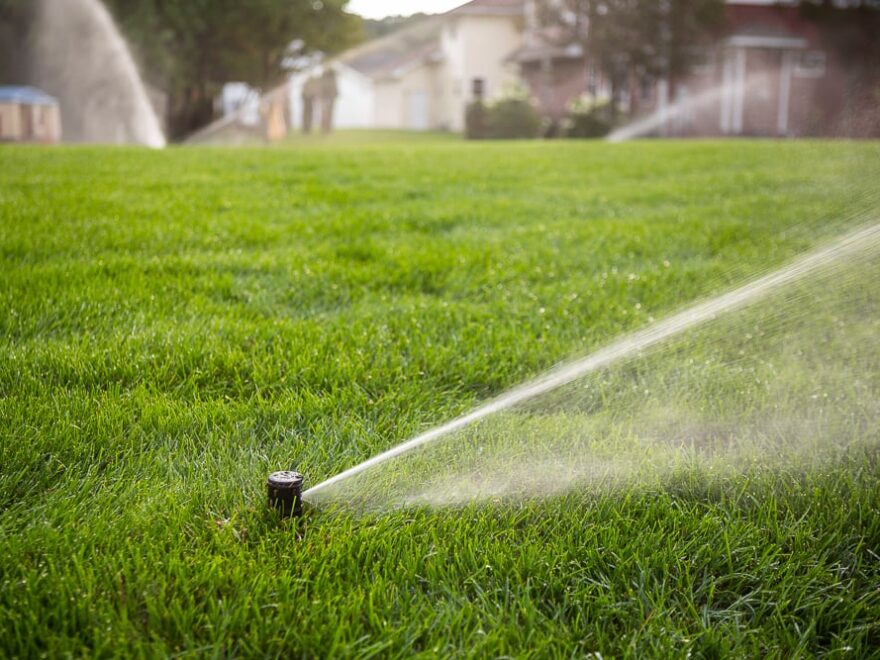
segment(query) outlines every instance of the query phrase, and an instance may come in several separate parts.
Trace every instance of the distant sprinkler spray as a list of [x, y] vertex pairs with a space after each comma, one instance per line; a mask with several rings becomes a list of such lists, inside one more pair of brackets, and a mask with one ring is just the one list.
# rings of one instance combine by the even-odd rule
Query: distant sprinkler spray
[[302, 494], [302, 488], [304, 481], [304, 476], [294, 471], [279, 471], [270, 475], [267, 482], [269, 506], [280, 511], [282, 518], [299, 517], [303, 515]]

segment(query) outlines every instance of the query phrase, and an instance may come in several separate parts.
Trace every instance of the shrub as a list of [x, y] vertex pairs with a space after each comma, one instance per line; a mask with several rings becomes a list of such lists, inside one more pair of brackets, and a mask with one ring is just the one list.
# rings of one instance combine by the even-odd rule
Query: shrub
[[602, 138], [611, 131], [611, 103], [609, 99], [583, 96], [571, 103], [565, 125], [565, 133], [568, 138]]
[[534, 138], [538, 136], [541, 128], [541, 119], [529, 99], [520, 97], [511, 97], [501, 99], [490, 106], [489, 128], [491, 137], [497, 139], [511, 139]]
[[465, 119], [465, 134], [468, 139], [517, 139], [538, 137], [542, 129], [542, 121], [526, 92], [518, 89], [509, 90], [505, 96], [487, 105], [480, 101], [475, 101], [467, 107]]
[[467, 106], [465, 121], [465, 130], [466, 138], [474, 140], [485, 139], [489, 137], [489, 115], [487, 107], [483, 102], [478, 100], [473, 102]]

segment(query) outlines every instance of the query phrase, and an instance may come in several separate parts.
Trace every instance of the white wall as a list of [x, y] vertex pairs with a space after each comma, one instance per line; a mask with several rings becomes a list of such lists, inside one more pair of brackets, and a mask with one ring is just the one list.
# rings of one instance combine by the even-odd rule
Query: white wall
[[[344, 65], [337, 63], [332, 65], [337, 77], [338, 94], [334, 110], [334, 127], [338, 129], [362, 129], [376, 127], [376, 92], [372, 81], [358, 72]], [[320, 75], [320, 69], [311, 69], [290, 77], [290, 107], [292, 115], [292, 124], [298, 131], [302, 127], [302, 88], [310, 75]], [[318, 102], [314, 122], [315, 128], [320, 126], [320, 111]]]
[[7, 103], [0, 103], [0, 139], [15, 140], [20, 139], [21, 135], [21, 127], [20, 122], [21, 112], [19, 104]]
[[[375, 99], [376, 117], [375, 126], [379, 128], [401, 130], [437, 130], [442, 128], [442, 90], [439, 78], [437, 65], [425, 63], [403, 73], [397, 78], [376, 83], [375, 87], [376, 95]], [[413, 115], [412, 98], [414, 94], [426, 96], [427, 116], [424, 126]]]
[[238, 113], [240, 122], [250, 126], [256, 126], [260, 121], [259, 103], [260, 95], [258, 91], [245, 83], [233, 82], [224, 85], [221, 92], [221, 103], [224, 118]]
[[[336, 71], [339, 95], [335, 106], [335, 128], [374, 128], [408, 130], [414, 129], [411, 95], [424, 93], [427, 97], [428, 129], [463, 131], [466, 106], [472, 99], [471, 89], [474, 77], [485, 80], [485, 98], [490, 99], [503, 93], [506, 87], [515, 85], [518, 80], [516, 69], [505, 62], [505, 58], [522, 44], [524, 37], [522, 16], [449, 16], [441, 34], [442, 62], [426, 63], [401, 72], [396, 78], [374, 81], [339, 62], [332, 65]], [[302, 109], [301, 89], [309, 75], [320, 70], [316, 68], [291, 76], [290, 103], [293, 127], [301, 129]], [[320, 117], [315, 117], [316, 126], [320, 124]]]
[[464, 120], [456, 121], [456, 115], [464, 112], [463, 108], [467, 102], [467, 91], [465, 83], [465, 55], [466, 51], [461, 28], [462, 19], [458, 17], [451, 17], [447, 22], [441, 34], [441, 47], [444, 58], [441, 87], [443, 91], [442, 106], [442, 122], [445, 128], [452, 130], [460, 130]]
[[335, 126], [339, 128], [369, 128], [375, 124], [375, 94], [373, 82], [359, 73], [346, 68], [337, 70], [339, 95], [337, 99], [335, 111]]
[[[13, 103], [0, 103], [0, 140], [20, 140], [52, 143], [59, 142], [61, 138], [60, 112], [58, 106], [42, 105], [33, 105]], [[25, 125], [22, 120], [23, 115], [27, 115], [29, 118], [30, 134], [24, 135]]]
[[31, 108], [32, 114], [32, 121], [34, 133], [34, 139], [44, 142], [53, 143], [61, 141], [61, 134], [60, 110], [57, 106], [43, 105], [36, 105]]
[[488, 100], [500, 96], [508, 86], [515, 86], [519, 80], [515, 68], [505, 62], [505, 58], [523, 44], [524, 37], [522, 18], [513, 16], [479, 16], [461, 15], [451, 19], [443, 32], [442, 41], [446, 63], [446, 68], [444, 88], [449, 90], [445, 104], [445, 120], [453, 131], [464, 130], [464, 116], [467, 105], [472, 99], [472, 85], [475, 78], [484, 79], [484, 98]]
[[392, 80], [375, 83], [375, 128], [390, 129], [404, 129], [403, 96], [402, 89], [399, 81]]

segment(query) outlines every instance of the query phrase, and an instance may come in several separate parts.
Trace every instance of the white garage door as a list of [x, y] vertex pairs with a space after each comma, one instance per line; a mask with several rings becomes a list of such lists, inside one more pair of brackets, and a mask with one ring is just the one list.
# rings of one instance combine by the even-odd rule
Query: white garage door
[[407, 93], [408, 117], [408, 127], [412, 130], [424, 131], [429, 129], [429, 101], [427, 92], [420, 90], [415, 91], [410, 91]]

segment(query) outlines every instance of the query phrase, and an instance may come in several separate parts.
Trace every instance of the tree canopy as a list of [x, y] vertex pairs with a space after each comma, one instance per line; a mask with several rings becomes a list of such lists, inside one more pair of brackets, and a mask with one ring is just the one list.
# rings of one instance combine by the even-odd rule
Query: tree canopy
[[0, 0], [0, 84], [24, 84], [28, 79], [27, 44], [28, 26], [32, 23], [34, 13], [32, 0]]
[[[362, 19], [346, 11], [348, 0], [179, 0], [103, 0], [130, 44], [144, 79], [168, 95], [167, 123], [171, 138], [180, 137], [209, 123], [214, 117], [214, 101], [222, 85], [231, 81], [241, 81], [263, 90], [284, 80], [290, 63], [298, 56], [317, 51], [335, 53], [363, 39]], [[24, 83], [28, 81], [27, 55], [35, 22], [35, 0], [0, 0], [0, 83]]]
[[696, 46], [724, 25], [724, 0], [544, 0], [540, 9], [540, 16], [543, 23], [563, 27], [562, 38], [569, 42], [578, 41], [610, 79], [615, 92], [623, 85], [627, 76], [634, 73], [642, 77], [671, 78], [686, 73], [698, 55]]
[[360, 19], [345, 11], [348, 0], [191, 0], [182, 3], [172, 0], [105, 0], [133, 47], [145, 77], [169, 95], [169, 129], [172, 137], [184, 135], [210, 122], [214, 114], [214, 99], [222, 84], [231, 81], [242, 81], [263, 90], [283, 81], [291, 58], [314, 51], [334, 52], [352, 45], [362, 38]]
[[376, 39], [429, 18], [432, 15], [420, 12], [407, 16], [394, 15], [379, 19], [363, 19], [363, 25], [364, 32], [367, 39]]

